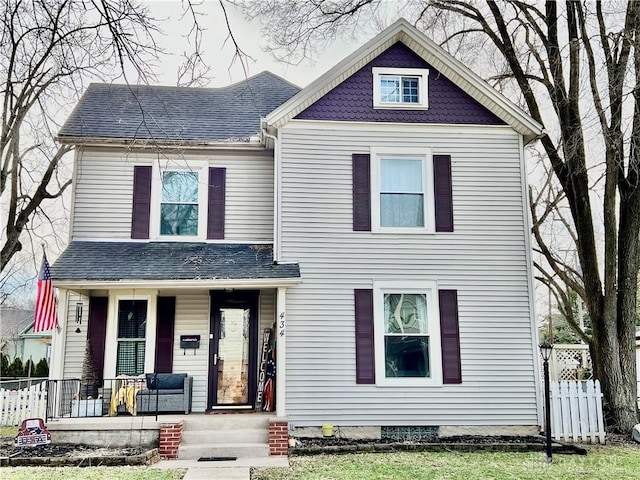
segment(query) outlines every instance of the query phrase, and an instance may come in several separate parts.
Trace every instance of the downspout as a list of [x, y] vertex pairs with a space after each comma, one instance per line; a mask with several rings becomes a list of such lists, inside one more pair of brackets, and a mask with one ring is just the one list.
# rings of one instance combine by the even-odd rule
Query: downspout
[[[261, 119], [261, 132], [264, 137], [274, 140], [274, 170], [273, 213], [274, 217], [273, 232], [273, 263], [279, 263], [281, 249], [280, 242], [280, 204], [279, 200], [280, 182], [280, 147], [278, 137], [267, 132], [267, 127], [265, 119]], [[266, 140], [264, 140], [265, 146], [266, 144]]]

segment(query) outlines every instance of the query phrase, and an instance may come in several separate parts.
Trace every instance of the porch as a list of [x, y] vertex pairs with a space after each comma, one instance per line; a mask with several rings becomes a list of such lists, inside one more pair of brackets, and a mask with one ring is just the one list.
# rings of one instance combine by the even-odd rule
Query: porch
[[[285, 357], [285, 313], [287, 288], [301, 282], [298, 264], [275, 264], [271, 245], [252, 245], [193, 243], [72, 242], [53, 268], [54, 283], [59, 289], [59, 316], [61, 329], [54, 332], [50, 379], [93, 379], [99, 382], [127, 375], [132, 377], [153, 373], [188, 373], [193, 378], [192, 411], [199, 412], [233, 409], [277, 411], [280, 416], [284, 415]], [[266, 390], [271, 401], [265, 405]], [[276, 377], [276, 357], [280, 365]]]

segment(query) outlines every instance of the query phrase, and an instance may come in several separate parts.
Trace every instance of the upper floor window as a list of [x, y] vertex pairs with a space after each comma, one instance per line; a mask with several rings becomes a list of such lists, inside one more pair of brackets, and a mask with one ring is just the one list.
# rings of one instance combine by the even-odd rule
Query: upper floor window
[[373, 67], [373, 98], [374, 108], [383, 109], [428, 109], [428, 69], [405, 69]]
[[160, 209], [160, 235], [194, 236], [198, 236], [199, 200], [199, 177], [198, 172], [188, 171], [165, 171], [161, 173], [162, 177], [161, 187], [162, 191]]
[[404, 149], [399, 147], [392, 149], [372, 149], [372, 201], [373, 231], [383, 231], [414, 232], [421, 233], [434, 231], [433, 165], [431, 159], [431, 153], [429, 149], [415, 150]]
[[204, 161], [190, 161], [187, 166], [165, 165], [155, 162], [154, 166], [146, 165], [134, 166], [131, 238], [137, 239], [199, 241], [206, 239], [224, 239], [225, 215], [226, 169], [222, 167], [211, 167]]

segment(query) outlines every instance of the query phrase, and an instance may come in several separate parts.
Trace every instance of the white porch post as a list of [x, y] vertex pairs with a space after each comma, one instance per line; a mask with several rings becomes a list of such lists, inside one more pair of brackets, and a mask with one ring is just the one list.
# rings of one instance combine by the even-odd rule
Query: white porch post
[[286, 401], [285, 395], [286, 373], [286, 287], [277, 287], [276, 319], [277, 327], [277, 347], [276, 351], [277, 355], [276, 399], [276, 413], [277, 417], [286, 417], [285, 405]]
[[57, 308], [60, 331], [55, 327], [52, 333], [52, 342], [51, 363], [49, 375], [49, 379], [59, 380], [63, 379], [64, 371], [64, 358], [67, 328], [68, 294], [69, 290], [65, 289], [58, 289], [59, 297]]

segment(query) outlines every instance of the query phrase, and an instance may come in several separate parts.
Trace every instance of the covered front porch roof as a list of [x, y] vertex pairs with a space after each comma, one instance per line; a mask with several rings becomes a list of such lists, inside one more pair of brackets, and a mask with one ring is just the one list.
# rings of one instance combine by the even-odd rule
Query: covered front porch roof
[[54, 285], [58, 287], [77, 288], [96, 286], [111, 286], [124, 287], [142, 285], [148, 286], [197, 287], [283, 286], [300, 283], [300, 272], [298, 264], [274, 264], [272, 246], [267, 244], [240, 244], [185, 242], [112, 242], [72, 241], [50, 269]]

